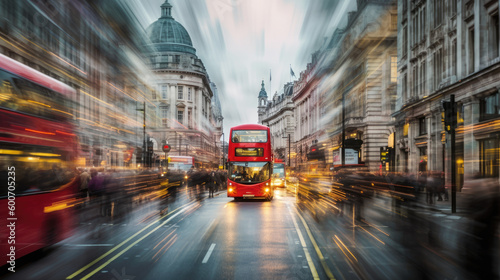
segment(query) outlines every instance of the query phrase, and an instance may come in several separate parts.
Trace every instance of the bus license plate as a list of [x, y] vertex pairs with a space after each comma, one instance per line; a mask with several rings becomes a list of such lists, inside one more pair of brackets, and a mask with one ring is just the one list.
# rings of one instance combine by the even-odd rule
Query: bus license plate
[[254, 195], [243, 195], [243, 198], [254, 198]]

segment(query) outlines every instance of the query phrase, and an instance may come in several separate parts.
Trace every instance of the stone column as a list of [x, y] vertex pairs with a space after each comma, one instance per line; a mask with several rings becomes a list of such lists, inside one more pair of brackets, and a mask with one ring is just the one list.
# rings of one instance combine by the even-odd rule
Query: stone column
[[416, 147], [415, 136], [418, 135], [419, 123], [418, 119], [411, 119], [410, 121], [409, 119], [408, 140], [408, 150], [409, 148], [408, 155], [409, 159], [408, 160], [408, 169], [410, 173], [417, 174], [418, 172], [418, 164], [420, 159], [417, 146]]
[[464, 180], [465, 182], [472, 179], [472, 177], [480, 171], [479, 160], [480, 162], [479, 151], [479, 142], [475, 139], [473, 125], [479, 122], [479, 100], [474, 97], [470, 97], [463, 100], [464, 108], [464, 129], [465, 127], [464, 136]]

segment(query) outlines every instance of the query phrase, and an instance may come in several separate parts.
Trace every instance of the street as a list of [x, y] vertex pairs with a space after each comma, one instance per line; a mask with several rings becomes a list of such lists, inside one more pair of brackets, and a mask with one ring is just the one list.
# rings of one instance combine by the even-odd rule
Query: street
[[[273, 201], [253, 200], [236, 201], [227, 197], [225, 190], [217, 192], [215, 198], [208, 198], [208, 192], [202, 188], [179, 186], [174, 195], [166, 198], [167, 202], [145, 196], [133, 202], [133, 207], [124, 217], [94, 216], [99, 206], [91, 203], [79, 209], [80, 223], [73, 236], [59, 243], [47, 252], [31, 254], [21, 260], [16, 273], [4, 275], [6, 279], [288, 279], [420, 279], [420, 273], [443, 279], [466, 279], [449, 253], [447, 246], [457, 246], [458, 237], [457, 226], [463, 218], [459, 216], [434, 213], [423, 210], [419, 226], [407, 231], [407, 214], [398, 214], [391, 209], [390, 200], [382, 196], [365, 201], [362, 221], [354, 221], [349, 211], [340, 212], [324, 197], [318, 198], [313, 204], [325, 206], [311, 208], [295, 198], [295, 186], [289, 185], [287, 189], [277, 189]], [[434, 248], [427, 248], [418, 242], [429, 221], [435, 221], [436, 237]], [[167, 207], [162, 216], [158, 210]]]

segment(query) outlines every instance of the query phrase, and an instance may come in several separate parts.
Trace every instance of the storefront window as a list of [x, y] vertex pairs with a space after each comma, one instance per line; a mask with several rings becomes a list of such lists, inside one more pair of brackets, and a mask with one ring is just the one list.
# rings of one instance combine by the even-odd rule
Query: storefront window
[[427, 147], [420, 147], [418, 148], [419, 150], [420, 159], [419, 164], [419, 172], [425, 173], [427, 170]]
[[481, 175], [485, 177], [499, 177], [499, 143], [498, 139], [487, 139], [480, 142], [480, 167]]

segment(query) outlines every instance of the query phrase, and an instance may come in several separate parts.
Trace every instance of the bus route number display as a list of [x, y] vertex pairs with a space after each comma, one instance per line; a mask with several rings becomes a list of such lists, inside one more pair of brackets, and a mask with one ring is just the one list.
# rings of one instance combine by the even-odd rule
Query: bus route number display
[[235, 156], [244, 157], [262, 157], [264, 153], [264, 149], [262, 148], [236, 148], [235, 151]]

